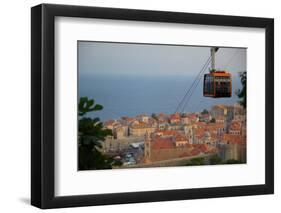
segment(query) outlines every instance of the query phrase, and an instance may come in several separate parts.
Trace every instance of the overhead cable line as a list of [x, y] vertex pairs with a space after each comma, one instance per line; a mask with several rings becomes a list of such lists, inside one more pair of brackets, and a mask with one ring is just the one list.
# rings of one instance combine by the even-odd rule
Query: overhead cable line
[[206, 68], [210, 62], [211, 60], [211, 56], [210, 56], [205, 63], [198, 74], [197, 75], [195, 79], [185, 94], [182, 99], [177, 106], [176, 111], [175, 109], [175, 113], [178, 112], [181, 107], [181, 106], [185, 101], [186, 97], [190, 94], [190, 92], [195, 84], [196, 84], [196, 82], [200, 77], [202, 73]]
[[201, 79], [202, 78], [205, 71], [210, 63], [210, 60], [209, 63], [207, 63], [205, 67], [201, 73], [198, 79], [197, 80], [196, 84], [195, 85], [192, 89], [190, 93], [189, 94], [189, 95], [186, 100], [184, 105], [183, 106], [182, 111], [181, 109], [181, 114], [184, 110], [185, 109], [186, 109], [192, 96], [196, 89]]

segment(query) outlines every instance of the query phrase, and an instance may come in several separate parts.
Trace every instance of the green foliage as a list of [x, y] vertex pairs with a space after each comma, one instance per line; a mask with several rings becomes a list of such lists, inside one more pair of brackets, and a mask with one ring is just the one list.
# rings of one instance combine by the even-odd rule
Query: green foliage
[[205, 163], [205, 162], [204, 158], [194, 158], [190, 160], [189, 160], [186, 165], [187, 166], [191, 166], [204, 165]]
[[202, 116], [204, 114], [208, 114], [209, 113], [207, 109], [205, 109], [201, 112]]
[[215, 123], [216, 121], [215, 117], [214, 119], [213, 117], [210, 121], [210, 123]]
[[223, 164], [224, 163], [222, 159], [222, 158], [217, 155], [215, 155], [211, 157], [210, 160], [210, 164], [212, 165]]
[[79, 139], [78, 143], [79, 149], [79, 162], [78, 164], [79, 170], [104, 169], [110, 169], [114, 166], [121, 166], [123, 162], [115, 160], [111, 157], [105, 155], [101, 153], [102, 144], [106, 138], [108, 136], [112, 135], [112, 131], [105, 128], [99, 118], [80, 117], [91, 111], [98, 111], [104, 108], [98, 104], [94, 105], [94, 100], [90, 100], [86, 97], [81, 97], [78, 106], [78, 115], [80, 116], [79, 123]]
[[156, 114], [157, 113], [152, 113], [151, 116], [153, 119], [158, 120], [158, 118]]
[[89, 100], [88, 97], [81, 97], [78, 105], [79, 115], [80, 116], [82, 116], [89, 112], [94, 111], [98, 111], [103, 109], [103, 106], [98, 104], [94, 105], [94, 101], [93, 99]]
[[201, 117], [199, 117], [199, 122], [204, 122], [204, 119]]
[[[215, 156], [212, 156], [209, 160], [210, 165], [229, 164], [242, 164], [243, 162], [238, 160], [232, 159], [226, 160], [228, 161], [223, 161], [223, 159], [217, 155], [213, 155]], [[208, 164], [206, 163], [204, 158], [202, 157], [197, 157], [199, 158], [194, 158], [189, 160], [185, 165], [186, 166], [194, 166], [204, 165]]]
[[96, 143], [99, 143], [105, 140], [106, 136], [108, 136], [112, 135], [112, 131], [104, 128], [102, 122], [100, 122], [98, 118], [93, 118], [95, 119], [89, 118], [83, 118], [79, 119], [79, 130], [80, 142], [81, 144], [85, 143], [88, 144], [90, 140]]
[[239, 97], [240, 101], [239, 102], [244, 108], [245, 110], [246, 106], [246, 98], [247, 100], [246, 96], [247, 95], [246, 92], [247, 75], [245, 70], [244, 72], [240, 73], [240, 77], [242, 86], [242, 89], [240, 89], [236, 92], [238, 97]]

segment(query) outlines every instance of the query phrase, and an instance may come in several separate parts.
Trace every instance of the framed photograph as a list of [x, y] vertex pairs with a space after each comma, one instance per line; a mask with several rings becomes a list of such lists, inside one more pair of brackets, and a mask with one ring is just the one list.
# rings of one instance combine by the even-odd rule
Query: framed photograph
[[31, 204], [40, 208], [52, 208], [161, 201], [269, 194], [274, 193], [274, 20], [269, 18], [244, 17], [142, 10], [43, 4], [31, 8], [31, 59], [32, 116], [31, 165]]

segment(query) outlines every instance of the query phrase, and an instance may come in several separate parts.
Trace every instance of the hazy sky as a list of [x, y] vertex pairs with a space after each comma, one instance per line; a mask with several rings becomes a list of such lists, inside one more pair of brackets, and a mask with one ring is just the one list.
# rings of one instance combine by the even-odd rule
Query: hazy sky
[[[88, 73], [91, 74], [119, 74], [142, 75], [196, 75], [210, 55], [210, 47], [188, 46], [149, 45], [118, 43], [88, 42], [78, 42], [79, 60], [79, 70], [80, 74]], [[230, 73], [235, 73], [246, 70], [246, 49], [228, 48], [220, 48], [216, 55], [216, 68], [227, 69]]]
[[[94, 99], [98, 103], [104, 106], [103, 110], [99, 112], [95, 112], [92, 116], [98, 116], [103, 120], [115, 118], [116, 119], [122, 116], [134, 116], [143, 113], [149, 114], [162, 112], [170, 114], [174, 112], [177, 106], [210, 55], [210, 47], [186, 46], [158, 45], [118, 43], [90, 42], [78, 42], [79, 96], [87, 96]], [[238, 48], [220, 48], [216, 54], [216, 68], [226, 70], [232, 73], [232, 97], [216, 99], [212, 98], [207, 98], [203, 96], [203, 80], [202, 75], [199, 83], [190, 99], [182, 110], [186, 112], [198, 112], [204, 109], [208, 109], [215, 104], [233, 104], [238, 102], [238, 98], [234, 91], [241, 88], [240, 79], [238, 73], [246, 70], [246, 49]]]

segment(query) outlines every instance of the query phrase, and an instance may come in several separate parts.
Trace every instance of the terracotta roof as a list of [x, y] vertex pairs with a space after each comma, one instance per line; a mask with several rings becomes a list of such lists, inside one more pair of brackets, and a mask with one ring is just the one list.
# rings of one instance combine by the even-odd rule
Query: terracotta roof
[[167, 120], [168, 119], [168, 115], [167, 115], [163, 113], [159, 113], [157, 116], [158, 120]]
[[224, 124], [216, 123], [212, 123], [208, 124], [205, 126], [206, 130], [210, 130], [210, 131], [224, 128], [226, 126]]
[[198, 116], [195, 114], [188, 114], [187, 117], [191, 119], [196, 119]]
[[246, 143], [246, 138], [245, 136], [237, 135], [227, 134], [223, 134], [221, 141], [227, 143], [227, 142], [233, 144], [242, 144]]
[[179, 132], [175, 130], [159, 130], [159, 129], [155, 131], [156, 134], [166, 136], [170, 136], [179, 134]]
[[195, 136], [204, 136], [205, 130], [204, 128], [195, 128], [193, 131]]
[[159, 137], [155, 139], [154, 140], [152, 144], [151, 143], [151, 148], [154, 149], [169, 149], [174, 148], [174, 141], [172, 137], [162, 138], [164, 137]]
[[195, 148], [191, 151], [191, 155], [194, 156], [195, 155], [199, 155], [200, 153], [200, 149], [196, 148]]
[[133, 123], [132, 128], [136, 129], [141, 128], [152, 128], [152, 126], [148, 124], [143, 122], [139, 122], [138, 124], [134, 124]]
[[172, 114], [170, 117], [171, 120], [179, 120], [181, 118], [179, 113], [174, 113], [176, 114]]
[[202, 117], [207, 118], [211, 117], [210, 116], [210, 114], [203, 114]]
[[103, 123], [107, 126], [112, 125], [117, 121], [113, 120], [108, 120]]
[[181, 134], [177, 134], [175, 139], [177, 140], [175, 141], [188, 141], [186, 136]]
[[182, 157], [187, 157], [191, 155], [189, 152], [185, 152], [179, 155], [180, 159]]
[[232, 130], [241, 130], [241, 122], [237, 121], [232, 121], [229, 129]]
[[208, 149], [209, 149], [207, 144], [198, 144], [198, 147], [202, 153], [203, 151], [204, 153], [208, 151]]
[[205, 127], [207, 124], [204, 122], [199, 121], [195, 123], [197, 126], [201, 127]]

